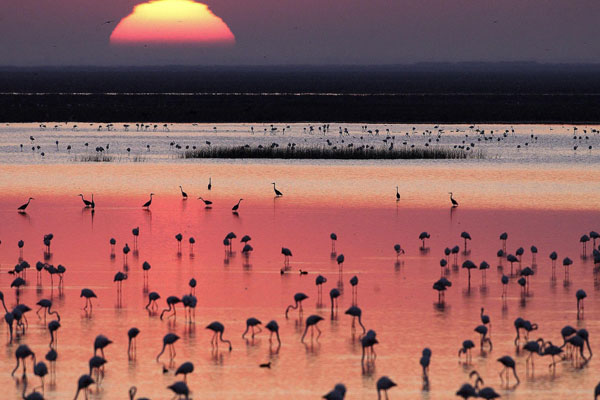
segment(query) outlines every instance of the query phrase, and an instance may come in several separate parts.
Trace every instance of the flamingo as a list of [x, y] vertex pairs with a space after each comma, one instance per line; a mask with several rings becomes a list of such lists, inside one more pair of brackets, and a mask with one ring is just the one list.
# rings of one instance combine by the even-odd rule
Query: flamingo
[[481, 335], [480, 346], [482, 351], [483, 351], [483, 347], [485, 343], [488, 343], [490, 350], [491, 351], [493, 347], [492, 344], [491, 339], [487, 336], [488, 332], [488, 328], [484, 325], [479, 325], [473, 330], [476, 332], [480, 334]]
[[286, 320], [288, 317], [288, 313], [290, 309], [294, 309], [294, 310], [299, 308], [299, 314], [302, 314], [303, 311], [302, 306], [302, 301], [303, 301], [308, 298], [308, 296], [301, 292], [299, 292], [294, 295], [294, 305], [289, 305], [286, 309], [286, 313], [285, 311]]
[[498, 363], [499, 362], [503, 365], [503, 369], [499, 374], [500, 377], [503, 382], [503, 374], [505, 371], [506, 381], [507, 386], [509, 382], [509, 375], [508, 370], [512, 369], [514, 376], [517, 381], [517, 386], [520, 382], [520, 381], [516, 373], [516, 366], [515, 362], [513, 358], [507, 355], [497, 359]]
[[85, 395], [86, 399], [88, 398], [88, 394], [87, 393], [89, 386], [90, 386], [95, 383], [95, 382], [90, 375], [86, 374], [83, 374], [78, 380], [77, 391], [74, 400], [77, 400], [79, 394], [81, 390], [83, 390]]
[[423, 241], [422, 242], [422, 244], [421, 249], [424, 250], [426, 249], [425, 244], [425, 240], [430, 238], [430, 234], [429, 233], [425, 231], [426, 232], [422, 232], [419, 236], [419, 240]]
[[484, 308], [482, 307], [481, 306], [480, 317], [482, 324], [486, 325], [487, 327], [489, 324], [489, 329], [490, 335], [491, 337], [491, 327], [492, 327], [490, 318], [489, 316], [484, 314]]
[[86, 303], [84, 308], [87, 312], [88, 306], [90, 307], [90, 312], [93, 308], [93, 305], [91, 299], [93, 298], [97, 298], [96, 294], [90, 289], [86, 288], [85, 288], [81, 290], [81, 292], [80, 297], [84, 297], [86, 299]]
[[335, 244], [337, 240], [337, 236], [336, 233], [332, 233], [330, 234], [331, 244], [331, 252], [334, 253], [335, 253]]
[[376, 337], [376, 332], [373, 330], [369, 330], [361, 339], [362, 354], [361, 363], [363, 363], [365, 358], [365, 354], [367, 355], [367, 359], [372, 358], [373, 361], [376, 357], [374, 349], [374, 345], [379, 343]]
[[48, 329], [51, 335], [51, 340], [49, 346], [51, 348], [52, 348], [55, 341], [55, 336], [57, 331], [61, 326], [59, 322], [60, 321], [54, 320], [48, 323]]
[[209, 182], [207, 187], [209, 191], [212, 189], [212, 181], [210, 176], [209, 178]]
[[17, 362], [15, 369], [11, 372], [11, 376], [13, 376], [18, 369], [21, 362], [22, 363], [23, 379], [26, 379], [26, 358], [31, 357], [35, 366], [36, 360], [35, 355], [27, 345], [21, 344], [23, 345], [19, 345], [15, 352], [15, 355]]
[[458, 354], [459, 360], [461, 356], [461, 354], [465, 354], [465, 360], [468, 364], [471, 358], [471, 349], [475, 347], [474, 343], [470, 340], [466, 340], [462, 342], [462, 347], [459, 349]]
[[577, 319], [580, 319], [580, 316], [583, 316], [584, 306], [584, 300], [587, 296], [586, 292], [582, 289], [578, 289], [576, 293], [577, 305]]
[[333, 390], [324, 395], [323, 398], [327, 400], [343, 400], [345, 396], [347, 390], [345, 385], [340, 383], [341, 384], [336, 384]]
[[301, 340], [302, 343], [304, 343], [304, 339], [309, 328], [311, 329], [311, 338], [313, 337], [314, 333], [314, 329], [318, 330], [317, 341], [321, 334], [321, 330], [318, 327], [317, 323], [322, 320], [324, 319], [320, 316], [318, 315], [311, 315], [307, 318], [306, 322], [306, 326], [303, 334]]
[[342, 269], [343, 269], [343, 265], [345, 258], [343, 254], [341, 254], [337, 256], [336, 261], [338, 265], [339, 272], [341, 273]]
[[352, 329], [354, 332], [355, 326], [355, 321], [357, 320], [363, 331], [363, 335], [364, 335], [366, 330], [361, 320], [362, 315], [362, 311], [359, 307], [355, 306], [352, 306], [346, 310], [344, 314], [352, 316]]
[[279, 326], [275, 320], [271, 320], [270, 322], [265, 325], [265, 328], [270, 331], [270, 336], [269, 340], [271, 343], [273, 334], [276, 334], [277, 342], [278, 340], [278, 345], [281, 346], [281, 343], [279, 335]]
[[432, 350], [428, 348], [424, 348], [422, 352], [422, 355], [419, 361], [422, 368], [423, 382], [424, 380], [425, 385], [428, 385], [429, 381], [429, 379], [428, 375], [430, 362], [432, 354]]
[[153, 310], [158, 308], [158, 306], [156, 302], [159, 298], [160, 300], [160, 295], [156, 292], [150, 292], [148, 298], [149, 296], [149, 301], [145, 308], [149, 311], [151, 306]]
[[231, 341], [223, 339], [224, 325], [217, 321], [215, 321], [206, 326], [206, 329], [210, 330], [214, 332], [213, 336], [211, 340], [211, 344], [218, 349], [218, 341], [229, 344], [229, 351], [232, 351]]
[[137, 336], [139, 335], [140, 331], [137, 327], [133, 327], [129, 329], [127, 333], [128, 337], [128, 356], [131, 360], [133, 358], [131, 354], [135, 354], [137, 351]]
[[386, 400], [388, 399], [388, 395], [387, 391], [393, 387], [397, 386], [397, 384], [391, 380], [391, 379], [386, 376], [382, 376], [377, 382], [376, 385], [378, 397], [378, 400], [381, 400], [381, 391], [384, 391]]
[[184, 377], [184, 382], [187, 382], [187, 375], [193, 372], [194, 370], [194, 364], [191, 362], [184, 362], [184, 363], [180, 365], [177, 369], [175, 373], [175, 376], [182, 374]]
[[318, 289], [318, 298], [320, 299], [322, 296], [322, 285], [327, 282], [327, 278], [321, 275], [318, 275], [315, 280], [315, 283]]
[[281, 252], [284, 256], [284, 264], [285, 266], [289, 266], [289, 257], [293, 256], [292, 255], [292, 253], [290, 249], [283, 247], [282, 246]]
[[[133, 386], [131, 386], [129, 390], [129, 394], [130, 400], [136, 400], [135, 398], [135, 397], [137, 393], [137, 387]], [[138, 398], [137, 400], [148, 400], [150, 399], [143, 397], [145, 398]]]
[[170, 296], [167, 298], [167, 302], [168, 308], [164, 309], [161, 313], [160, 317], [161, 321], [163, 319], [163, 315], [167, 312], [173, 311], [173, 315], [171, 316], [176, 316], [176, 310], [175, 306], [176, 304], [181, 302], [181, 299], [175, 296]]
[[257, 333], [260, 333], [262, 330], [259, 325], [262, 325], [261, 321], [253, 317], [247, 319], [246, 324], [246, 329], [242, 335], [242, 338], [245, 338], [245, 336], [248, 332], [250, 329], [252, 332], [252, 338], [254, 338], [255, 334], [255, 328], [259, 329]]
[[104, 349], [109, 345], [113, 343], [112, 341], [105, 336], [100, 334], [95, 338], [94, 345], [94, 355], [96, 355], [98, 350], [100, 350], [102, 357], [105, 358]]
[[169, 350], [170, 360], [174, 359], [175, 355], [176, 355], [174, 347], [174, 343], [178, 341], [179, 340], [179, 336], [173, 333], [167, 333], [163, 338], [163, 346], [156, 358], [157, 363], [164, 352], [168, 345]]
[[400, 201], [401, 196], [400, 195], [398, 186], [396, 186], [396, 200], [397, 202]]
[[182, 395], [186, 400], [190, 399], [189, 398], [189, 389], [187, 385], [184, 381], [179, 381], [167, 387], [169, 389], [175, 393], [180, 399]]
[[536, 354], [543, 356], [544, 342], [543, 338], [539, 338], [535, 341], [528, 341], [523, 347], [523, 349], [529, 352], [529, 356], [526, 359], [526, 365], [527, 367], [531, 361], [532, 371], [534, 367], [534, 362], [533, 355]]
[[338, 303], [338, 299], [341, 294], [339, 290], [336, 288], [330, 289], [331, 312], [331, 318], [333, 321], [334, 317], [334, 305], [336, 310], [337, 310]]

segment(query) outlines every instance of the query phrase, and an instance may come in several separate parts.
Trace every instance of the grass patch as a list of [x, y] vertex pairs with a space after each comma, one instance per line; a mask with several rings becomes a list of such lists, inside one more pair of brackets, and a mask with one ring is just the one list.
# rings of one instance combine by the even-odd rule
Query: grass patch
[[186, 151], [179, 156], [187, 159], [200, 158], [227, 158], [236, 159], [240, 158], [293, 159], [346, 159], [350, 160], [373, 159], [466, 159], [471, 158], [484, 159], [484, 151], [478, 150], [443, 147], [439, 146], [433, 147], [405, 147], [397, 149], [380, 148], [376, 149], [365, 146], [336, 148], [329, 146], [313, 146], [309, 147], [293, 146], [280, 147], [272, 146], [263, 147], [259, 146], [254, 147], [247, 145], [245, 146], [210, 146], [199, 149]]
[[80, 155], [75, 157], [75, 161], [80, 162], [111, 162], [113, 161], [113, 157], [109, 155], [101, 154], [92, 154], [88, 155]]

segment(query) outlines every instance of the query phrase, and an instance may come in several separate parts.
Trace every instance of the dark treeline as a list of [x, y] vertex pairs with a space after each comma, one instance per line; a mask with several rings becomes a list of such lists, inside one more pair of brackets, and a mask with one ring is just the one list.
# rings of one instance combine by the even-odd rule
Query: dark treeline
[[[79, 67], [45, 68], [0, 68], [0, 122], [68, 121], [97, 122], [303, 122], [329, 121], [345, 122], [470, 123], [496, 122], [516, 123], [543, 122], [566, 123], [600, 123], [600, 65], [544, 65], [532, 63], [510, 63], [488, 64], [467, 63], [463, 64], [419, 64], [406, 66], [354, 67], [202, 67], [89, 68]], [[268, 96], [238, 94], [270, 93]], [[192, 96], [182, 96], [181, 93], [198, 93]]]
[[600, 95], [409, 95], [390, 96], [269, 96], [207, 95], [192, 96], [146, 95], [0, 95], [0, 122], [43, 122], [47, 121], [102, 122], [280, 122], [303, 122], [428, 123], [531, 123], [535, 122], [558, 123], [600, 123]]
[[230, 67], [88, 67], [22, 68], [0, 67], [0, 92], [5, 93], [359, 93], [363, 94], [380, 93], [402, 93], [469, 94], [473, 93], [518, 94], [600, 94], [600, 65], [548, 65], [532, 63], [461, 63], [457, 64], [417, 64], [402, 66], [348, 66]]

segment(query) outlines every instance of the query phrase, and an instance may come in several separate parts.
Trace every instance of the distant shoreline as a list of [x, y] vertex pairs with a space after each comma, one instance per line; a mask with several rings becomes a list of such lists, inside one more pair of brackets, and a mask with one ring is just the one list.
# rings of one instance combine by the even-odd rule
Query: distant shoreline
[[223, 93], [194, 95], [170, 94], [53, 94], [6, 94], [0, 94], [0, 122], [9, 123], [44, 122], [48, 121], [117, 123], [125, 122], [220, 123], [335, 122], [346, 123], [487, 123], [510, 124], [545, 123], [562, 124], [600, 124], [600, 94], [588, 93], [571, 94], [559, 93], [534, 94], [480, 93], [465, 94], [423, 93], [360, 95], [338, 94], [294, 94], [244, 95]]

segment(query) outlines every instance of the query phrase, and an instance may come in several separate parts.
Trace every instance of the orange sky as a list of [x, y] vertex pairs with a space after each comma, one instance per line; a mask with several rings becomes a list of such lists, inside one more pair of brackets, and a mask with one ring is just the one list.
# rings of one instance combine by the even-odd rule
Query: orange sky
[[207, 5], [188, 0], [154, 0], [134, 7], [133, 12], [119, 23], [112, 33], [110, 39], [112, 44], [123, 44], [130, 45], [151, 43], [156, 44], [164, 43], [169, 44], [177, 43], [184, 44], [215, 45], [231, 45], [235, 43], [235, 37], [225, 22], [211, 11]]

